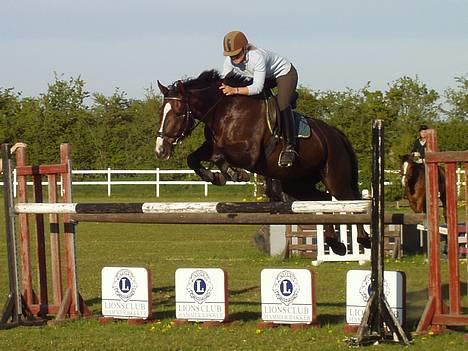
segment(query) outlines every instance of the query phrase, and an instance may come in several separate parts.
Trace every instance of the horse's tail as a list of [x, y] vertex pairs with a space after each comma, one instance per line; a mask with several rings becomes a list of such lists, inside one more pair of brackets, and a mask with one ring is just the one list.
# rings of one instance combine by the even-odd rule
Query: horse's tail
[[356, 199], [361, 199], [361, 193], [359, 189], [358, 168], [358, 160], [355, 151], [346, 135], [340, 130], [336, 128], [337, 132], [338, 131], [342, 138], [343, 143], [349, 155], [350, 163], [351, 161], [351, 186], [353, 190], [355, 193]]

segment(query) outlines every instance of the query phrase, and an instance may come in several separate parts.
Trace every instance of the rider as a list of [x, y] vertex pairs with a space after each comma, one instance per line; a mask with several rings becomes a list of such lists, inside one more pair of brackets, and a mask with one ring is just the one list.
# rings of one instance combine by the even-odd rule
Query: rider
[[419, 137], [414, 143], [411, 152], [414, 156], [419, 157], [419, 159], [415, 162], [419, 163], [423, 163], [425, 158], [426, 138], [426, 130], [428, 129], [427, 125], [421, 125], [418, 132], [419, 132]]
[[241, 87], [233, 87], [223, 84], [219, 87], [225, 95], [253, 95], [260, 94], [263, 90], [266, 78], [274, 80], [276, 82], [278, 90], [277, 98], [281, 117], [281, 123], [283, 132], [283, 136], [286, 143], [280, 155], [278, 163], [279, 167], [289, 167], [293, 164], [296, 154], [295, 148], [296, 142], [296, 134], [294, 128], [294, 118], [291, 106], [291, 101], [296, 89], [298, 79], [297, 72], [293, 65], [285, 58], [270, 51], [259, 48], [249, 43], [244, 33], [237, 31], [233, 31], [226, 34], [223, 41], [224, 53], [226, 57], [223, 68], [223, 76], [226, 76], [231, 71], [242, 76], [253, 78], [252, 85]]

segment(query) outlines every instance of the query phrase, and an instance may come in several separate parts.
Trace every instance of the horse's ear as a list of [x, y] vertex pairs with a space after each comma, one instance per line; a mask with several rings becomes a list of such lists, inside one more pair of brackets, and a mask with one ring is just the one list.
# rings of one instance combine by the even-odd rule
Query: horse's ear
[[169, 91], [169, 89], [160, 83], [159, 79], [158, 82], [157, 80], [158, 86], [161, 92], [165, 97]]
[[185, 94], [185, 88], [183, 82], [180, 80], [178, 80], [176, 84], [177, 89], [183, 97]]

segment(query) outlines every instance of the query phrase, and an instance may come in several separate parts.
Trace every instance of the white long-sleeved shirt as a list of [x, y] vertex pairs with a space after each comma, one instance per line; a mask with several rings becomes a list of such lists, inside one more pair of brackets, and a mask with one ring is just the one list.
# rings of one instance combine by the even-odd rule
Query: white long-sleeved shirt
[[226, 57], [223, 68], [223, 77], [232, 71], [242, 76], [253, 78], [253, 83], [247, 87], [250, 96], [258, 94], [263, 90], [264, 84], [266, 78], [277, 78], [288, 73], [291, 68], [291, 63], [285, 58], [273, 52], [259, 48], [252, 48], [247, 51], [245, 60], [241, 64], [237, 65], [232, 63], [230, 57]]

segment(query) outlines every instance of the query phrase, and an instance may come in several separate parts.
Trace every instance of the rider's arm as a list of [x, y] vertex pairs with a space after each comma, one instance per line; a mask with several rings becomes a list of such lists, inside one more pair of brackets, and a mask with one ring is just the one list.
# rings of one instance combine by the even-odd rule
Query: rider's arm
[[245, 87], [248, 95], [256, 95], [262, 92], [264, 86], [266, 75], [266, 59], [261, 55], [257, 55], [257, 62], [254, 63], [253, 71], [253, 81], [251, 85]]
[[223, 66], [222, 77], [224, 78], [229, 73], [233, 70], [233, 65], [232, 65], [229, 57], [227, 57], [224, 62]]

